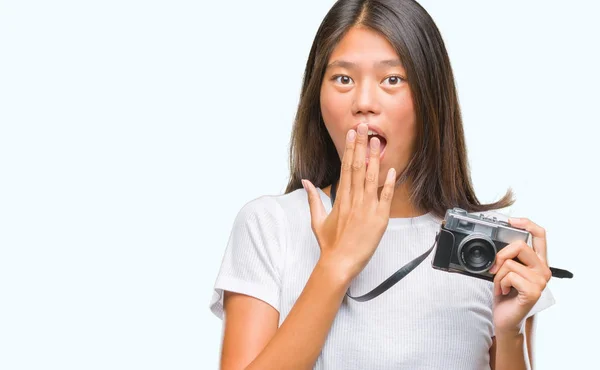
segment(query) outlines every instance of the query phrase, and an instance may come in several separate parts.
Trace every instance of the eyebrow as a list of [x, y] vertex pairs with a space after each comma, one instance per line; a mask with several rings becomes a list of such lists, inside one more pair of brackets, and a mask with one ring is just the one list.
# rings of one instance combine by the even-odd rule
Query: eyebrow
[[[327, 65], [326, 70], [335, 67], [339, 67], [349, 69], [357, 68], [357, 64], [347, 61], [341, 60], [337, 60]], [[380, 67], [384, 66], [389, 67], [403, 67], [402, 62], [398, 59], [391, 59], [387, 60], [384, 60], [373, 63], [375, 67]]]

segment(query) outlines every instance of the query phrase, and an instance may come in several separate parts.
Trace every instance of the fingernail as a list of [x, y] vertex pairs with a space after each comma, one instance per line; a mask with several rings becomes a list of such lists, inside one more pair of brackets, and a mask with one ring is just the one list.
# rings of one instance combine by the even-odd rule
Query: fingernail
[[349, 131], [347, 136], [349, 141], [352, 142], [353, 142], [356, 136], [356, 132], [353, 130], [351, 130]]
[[390, 181], [394, 181], [395, 179], [395, 170], [396, 169], [392, 168], [388, 171], [387, 180]]
[[368, 131], [368, 125], [366, 124], [360, 124], [358, 127], [358, 133], [361, 135], [366, 135]]
[[495, 273], [496, 265], [494, 264], [489, 270], [490, 273], [493, 274]]
[[376, 138], [372, 138], [370, 141], [370, 146], [371, 150], [375, 150], [379, 148], [379, 144], [380, 144], [378, 139]]
[[306, 180], [302, 179], [301, 182], [304, 189], [307, 190]]

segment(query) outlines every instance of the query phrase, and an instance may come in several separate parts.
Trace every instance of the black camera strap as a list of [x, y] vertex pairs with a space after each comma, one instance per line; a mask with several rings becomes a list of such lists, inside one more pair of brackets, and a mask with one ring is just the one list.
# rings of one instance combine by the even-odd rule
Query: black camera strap
[[[438, 240], [438, 233], [432, 246], [424, 253], [403, 266], [378, 286], [366, 294], [356, 297], [351, 296], [347, 291], [345, 295], [356, 301], [361, 302], [368, 301], [378, 296], [393, 286], [407, 275], [426, 259], [428, 255], [432, 252]], [[332, 207], [333, 207], [336, 194], [337, 183], [335, 181], [331, 186], [331, 194], [330, 198]]]
[[370, 300], [378, 296], [390, 288], [402, 279], [407, 275], [420, 264], [424, 261], [434, 248], [437, 241], [437, 235], [436, 240], [430, 249], [418, 257], [403, 266], [378, 286], [369, 292], [361, 296], [356, 297], [350, 296], [347, 291], [346, 296], [356, 301], [361, 302]]

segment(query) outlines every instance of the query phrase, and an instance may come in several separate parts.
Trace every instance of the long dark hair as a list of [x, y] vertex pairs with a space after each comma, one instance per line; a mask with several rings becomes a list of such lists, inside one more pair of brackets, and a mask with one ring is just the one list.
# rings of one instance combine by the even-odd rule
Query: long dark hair
[[299, 104], [292, 132], [290, 148], [290, 178], [285, 193], [301, 188], [301, 179], [309, 179], [316, 187], [325, 187], [338, 180], [340, 172], [340, 159], [323, 121], [320, 108], [320, 90], [327, 62], [334, 48], [349, 29], [355, 26], [366, 27], [382, 34], [391, 44], [402, 60], [411, 89], [417, 124], [417, 132], [414, 152], [404, 173], [405, 178], [410, 179], [410, 200], [414, 206], [442, 217], [448, 208], [459, 207], [471, 212], [503, 208], [514, 204], [513, 195], [510, 189], [499, 201], [489, 204], [481, 204], [475, 195], [470, 176], [461, 115], [452, 69], [443, 40], [437, 27], [430, 16], [415, 0], [338, 0], [325, 17], [318, 30], [310, 51], [305, 71]]

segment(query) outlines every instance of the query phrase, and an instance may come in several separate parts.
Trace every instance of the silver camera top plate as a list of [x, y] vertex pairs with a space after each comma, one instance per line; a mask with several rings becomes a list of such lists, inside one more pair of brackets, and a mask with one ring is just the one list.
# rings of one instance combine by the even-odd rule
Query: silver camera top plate
[[471, 214], [460, 208], [453, 208], [446, 211], [444, 223], [446, 229], [459, 232], [470, 234], [476, 233], [485, 235], [494, 240], [506, 243], [511, 243], [520, 240], [527, 242], [530, 233], [525, 230], [516, 228], [510, 226], [505, 216], [494, 212], [490, 212], [475, 214]]

